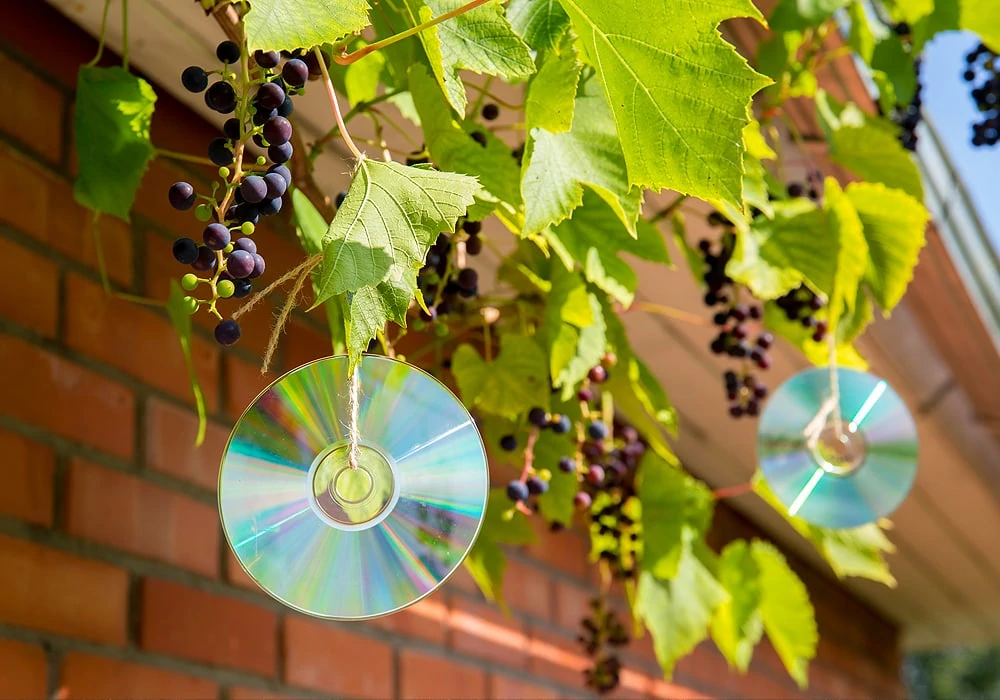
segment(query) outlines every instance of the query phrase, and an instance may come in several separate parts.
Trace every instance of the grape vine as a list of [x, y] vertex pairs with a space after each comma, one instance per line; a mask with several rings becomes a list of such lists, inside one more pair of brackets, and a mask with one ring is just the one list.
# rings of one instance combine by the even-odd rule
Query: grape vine
[[[587, 532], [603, 584], [580, 628], [580, 643], [593, 662], [581, 682], [603, 694], [621, 682], [620, 649], [638, 623], [649, 631], [664, 674], [709, 636], [735, 670], [744, 671], [765, 632], [795, 681], [804, 687], [817, 644], [815, 620], [805, 588], [776, 549], [763, 541], [735, 541], [716, 553], [705, 542], [716, 500], [752, 490], [815, 544], [837, 575], [892, 581], [883, 555], [892, 548], [879, 524], [836, 533], [809, 525], [782, 510], [759, 478], [713, 490], [687, 473], [672, 448], [679, 419], [654, 369], [668, 375], [669, 347], [651, 368], [630, 344], [621, 316], [648, 313], [716, 329], [705, 350], [725, 362], [713, 406], [737, 419], [752, 420], [763, 411], [774, 347], [786, 342], [817, 364], [865, 365], [853, 344], [874, 317], [898, 305], [912, 277], [928, 220], [913, 152], [920, 115], [919, 54], [930, 37], [926, 3], [895, 0], [875, 27], [860, 2], [805, 3], [781, 0], [767, 20], [773, 33], [747, 61], [718, 31], [731, 18], [765, 19], [748, 0], [694, 3], [410, 0], [370, 4], [365, 0], [201, 0], [231, 38], [217, 45], [218, 66], [184, 68], [179, 84], [220, 116], [221, 132], [200, 156], [157, 151], [148, 136], [156, 91], [124, 68], [81, 67], [76, 110], [79, 202], [125, 220], [150, 158], [178, 158], [212, 166], [218, 177], [203, 193], [191, 182], [176, 182], [165, 195], [176, 210], [192, 212], [200, 232], [174, 241], [171, 255], [184, 267], [166, 307], [189, 354], [192, 315], [203, 309], [218, 321], [214, 338], [225, 347], [240, 340], [240, 317], [280, 286], [291, 283], [262, 363], [267, 368], [282, 330], [307, 288], [326, 313], [333, 347], [356, 361], [367, 351], [419, 363], [456, 388], [478, 421], [496, 465], [509, 465], [519, 473], [491, 493], [485, 525], [465, 565], [488, 598], [502, 604], [505, 549], [531, 542], [530, 517], [556, 530], [578, 527]], [[640, 277], [669, 269], [666, 224], [704, 297], [700, 314], [640, 297]], [[995, 37], [984, 36], [964, 75], [984, 116], [972, 139], [990, 146], [998, 142]], [[880, 114], [830, 96], [822, 68], [850, 50], [877, 84]], [[273, 215], [294, 225], [305, 253], [302, 264], [270, 281], [259, 222]], [[352, 184], [340, 193], [323, 191], [313, 170], [339, 140], [345, 147]], [[307, 84], [330, 103], [326, 133], [305, 144], [298, 123]], [[846, 187], [818, 167], [800, 130], [803, 116], [819, 125], [829, 160], [855, 177]], [[832, 47], [839, 8], [848, 10], [847, 46]], [[630, 593], [626, 620], [611, 592], [616, 581]], [[959, 28], [956, 20], [934, 16], [936, 31]], [[355, 120], [368, 121], [375, 138], [360, 139]], [[689, 246], [685, 230], [696, 223], [704, 239]], [[664, 207], [659, 192], [675, 191]]]

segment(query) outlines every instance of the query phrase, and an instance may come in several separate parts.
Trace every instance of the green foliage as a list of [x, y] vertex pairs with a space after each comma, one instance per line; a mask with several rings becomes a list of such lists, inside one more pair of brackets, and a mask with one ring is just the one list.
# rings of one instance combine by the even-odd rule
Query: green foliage
[[294, 50], [298, 48], [308, 48], [326, 43], [334, 43], [344, 36], [362, 29], [368, 25], [368, 0], [297, 0], [291, 3], [284, 0], [254, 0], [245, 18], [247, 42], [251, 50]]
[[530, 47], [539, 50], [556, 48], [569, 27], [569, 19], [558, 0], [510, 0], [507, 10], [507, 17], [516, 33], [520, 35]]
[[500, 352], [493, 362], [487, 363], [471, 345], [462, 345], [455, 351], [452, 361], [452, 371], [458, 383], [462, 398], [468, 405], [477, 407], [487, 413], [513, 419], [535, 406], [547, 406], [549, 401], [548, 366], [546, 355], [532, 337], [511, 334], [503, 336]]
[[599, 363], [605, 351], [606, 343], [606, 328], [599, 298], [587, 286], [578, 273], [562, 271], [562, 267], [557, 264], [546, 306], [545, 331], [549, 352], [549, 368], [553, 387], [563, 389], [562, 397], [565, 401], [570, 398], [591, 367]]
[[[560, 54], [552, 52], [546, 54], [537, 74], [531, 81], [525, 99], [525, 115], [526, 129], [529, 133], [536, 128], [543, 129], [551, 134], [555, 134], [569, 131], [572, 125], [578, 84], [582, 66], [578, 60], [575, 51], [567, 50]], [[584, 126], [582, 119], [579, 127]]]
[[768, 20], [768, 24], [772, 29], [780, 31], [801, 30], [816, 27], [832, 17], [836, 11], [846, 6], [850, 0], [780, 0]]
[[729, 599], [719, 606], [711, 623], [711, 636], [716, 645], [731, 666], [744, 673], [748, 670], [754, 648], [763, 636], [763, 623], [760, 610], [761, 594], [760, 570], [754, 558], [754, 554], [746, 541], [739, 540], [729, 543], [721, 552], [717, 567], [718, 582], [729, 593]]
[[205, 439], [207, 424], [207, 415], [205, 399], [193, 363], [191, 346], [192, 326], [190, 311], [185, 301], [185, 295], [179, 284], [175, 280], [171, 280], [170, 295], [166, 305], [166, 310], [178, 337], [188, 370], [192, 391], [195, 401], [199, 422], [195, 445], [200, 446]]
[[129, 222], [129, 212], [149, 161], [154, 155], [149, 132], [156, 96], [151, 86], [144, 80], [119, 67], [84, 66], [79, 69], [74, 116], [74, 137], [78, 166], [78, 173], [73, 194], [77, 202], [93, 210], [111, 214]]

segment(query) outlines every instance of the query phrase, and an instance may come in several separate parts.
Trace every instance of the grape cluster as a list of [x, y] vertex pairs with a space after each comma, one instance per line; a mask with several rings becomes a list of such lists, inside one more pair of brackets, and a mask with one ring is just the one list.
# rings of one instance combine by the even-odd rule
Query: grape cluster
[[914, 68], [917, 78], [916, 89], [909, 105], [899, 106], [891, 112], [891, 120], [902, 129], [899, 138], [901, 144], [906, 150], [915, 151], [918, 139], [916, 130], [922, 119], [922, 85], [920, 81], [921, 59], [917, 58], [914, 62]]
[[740, 374], [729, 369], [723, 374], [725, 392], [729, 403], [729, 414], [735, 418], [759, 415], [760, 403], [768, 394], [767, 387], [750, 368], [751, 363], [761, 370], [769, 369], [772, 361], [768, 352], [775, 339], [760, 326], [763, 310], [759, 303], [742, 304], [738, 300], [738, 287], [724, 271], [732, 255], [735, 242], [731, 230], [726, 230], [717, 251], [709, 240], [701, 240], [698, 247], [704, 258], [705, 268], [703, 279], [707, 288], [703, 302], [714, 311], [713, 322], [720, 330], [709, 346], [713, 354], [726, 356], [743, 361]]
[[[216, 340], [223, 345], [232, 345], [240, 339], [241, 329], [235, 320], [223, 318], [217, 307], [218, 299], [247, 297], [253, 289], [253, 280], [264, 274], [266, 263], [251, 237], [261, 217], [277, 214], [281, 210], [283, 198], [291, 184], [291, 172], [285, 164], [292, 156], [292, 126], [288, 118], [293, 110], [291, 96], [300, 93], [311, 72], [306, 60], [292, 56], [281, 65], [281, 54], [257, 51], [254, 55], [255, 67], [241, 84], [230, 67], [243, 60], [242, 49], [233, 41], [225, 41], [217, 46], [216, 55], [224, 67], [210, 71], [194, 65], [182, 71], [181, 81], [186, 90], [195, 93], [203, 92], [207, 107], [224, 115], [233, 114], [223, 125], [223, 134], [208, 145], [208, 157], [218, 167], [222, 183], [214, 183], [211, 195], [198, 195], [191, 183], [177, 182], [171, 186], [168, 196], [171, 206], [182, 211], [190, 209], [201, 199], [194, 212], [197, 219], [206, 224], [199, 243], [190, 238], [180, 238], [173, 243], [173, 256], [179, 263], [190, 266], [196, 273], [185, 274], [181, 280], [182, 287], [191, 293], [203, 285], [208, 291], [207, 298], [185, 297], [187, 308], [194, 314], [202, 304], [221, 320], [215, 330]], [[245, 151], [251, 141], [267, 153], [253, 159]], [[209, 79], [213, 75], [219, 78], [209, 86]]]
[[965, 81], [973, 84], [970, 94], [981, 116], [979, 121], [973, 124], [971, 142], [974, 147], [993, 146], [1000, 142], [1000, 57], [980, 42], [976, 48], [965, 56], [967, 67], [962, 76]]
[[478, 221], [460, 221], [454, 234], [441, 234], [429, 250], [424, 265], [418, 273], [418, 284], [428, 311], [421, 311], [420, 317], [415, 324], [415, 329], [419, 331], [429, 322], [435, 323], [435, 332], [443, 336], [448, 332], [447, 326], [438, 322], [443, 318], [464, 310], [466, 304], [479, 294], [479, 278], [477, 270], [464, 263], [456, 243], [464, 243], [464, 255], [475, 257], [481, 253], [483, 244], [481, 237], [482, 224]]
[[776, 306], [784, 312], [788, 320], [800, 323], [804, 328], [812, 330], [812, 341], [821, 342], [826, 339], [828, 325], [826, 321], [817, 319], [815, 314], [825, 306], [825, 301], [803, 285], [779, 298], [775, 302]]
[[577, 638], [594, 661], [592, 667], [584, 671], [586, 685], [599, 693], [609, 692], [618, 686], [620, 678], [621, 663], [613, 649], [628, 644], [629, 638], [626, 628], [601, 597], [596, 597], [590, 601], [591, 614], [580, 622], [584, 632]]
[[[787, 194], [790, 198], [795, 198], [806, 197], [814, 202], [819, 202], [820, 196], [819, 194], [823, 180], [822, 172], [814, 170], [807, 173], [806, 184], [794, 181], [789, 183], [786, 188]], [[769, 194], [769, 199], [772, 199]]]

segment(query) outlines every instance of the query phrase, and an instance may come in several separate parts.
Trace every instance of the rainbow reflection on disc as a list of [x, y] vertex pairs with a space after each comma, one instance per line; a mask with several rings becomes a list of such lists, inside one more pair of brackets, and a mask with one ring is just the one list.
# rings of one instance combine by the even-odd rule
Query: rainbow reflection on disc
[[813, 368], [793, 376], [776, 391], [763, 412], [758, 429], [758, 457], [762, 474], [773, 492], [791, 513], [815, 525], [832, 528], [850, 528], [873, 522], [893, 512], [904, 500], [916, 478], [918, 445], [915, 423], [904, 403], [885, 381], [867, 373], [848, 369], [838, 369], [841, 428], [838, 432], [832, 412], [823, 410], [832, 408], [829, 368]]
[[305, 364], [275, 381], [249, 406], [233, 430], [221, 463], [219, 503], [224, 532], [240, 564], [266, 592], [290, 607], [313, 616], [334, 619], [365, 619], [395, 612], [430, 594], [459, 566], [475, 540], [484, 517], [488, 488], [487, 458], [480, 434], [467, 409], [445, 386], [421, 370], [406, 363], [378, 356], [363, 356], [360, 366], [358, 469], [349, 468], [348, 358], [339, 355]]

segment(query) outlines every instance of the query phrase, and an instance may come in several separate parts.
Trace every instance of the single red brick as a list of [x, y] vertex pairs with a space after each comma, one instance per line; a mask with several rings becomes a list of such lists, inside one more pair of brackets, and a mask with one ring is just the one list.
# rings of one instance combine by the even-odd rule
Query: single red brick
[[386, 644], [347, 632], [338, 627], [297, 617], [287, 617], [284, 624], [285, 680], [290, 684], [324, 691], [339, 696], [374, 698], [389, 698], [393, 692], [392, 650]]
[[124, 644], [126, 640], [128, 583], [126, 571], [105, 564], [12, 538], [0, 536], [0, 584], [0, 621], [11, 624], [109, 644]]
[[0, 431], [0, 453], [4, 461], [4, 488], [0, 490], [0, 513], [33, 523], [51, 526], [53, 513], [53, 478], [55, 466], [55, 455], [51, 449], [13, 433]]
[[177, 583], [155, 579], [145, 579], [142, 584], [140, 646], [144, 650], [162, 653], [220, 666], [232, 667], [266, 676], [275, 676], [277, 663], [277, 617], [274, 612], [242, 601], [193, 589]]
[[17, 105], [16, 109], [0, 109], [0, 130], [37, 152], [55, 165], [61, 160], [62, 142], [62, 120], [64, 99], [61, 92], [7, 56], [0, 54], [0, 74], [4, 74], [4, 79], [0, 84], [0, 103], [7, 105]]
[[490, 680], [490, 698], [497, 700], [557, 700], [563, 696], [554, 690], [518, 680], [506, 675], [493, 674]]
[[487, 679], [485, 672], [478, 668], [449, 660], [445, 657], [432, 655], [413, 650], [407, 649], [400, 653], [401, 700], [455, 700], [461, 698], [480, 699], [488, 696]]
[[574, 637], [556, 634], [537, 628], [532, 628], [528, 649], [529, 662], [528, 671], [534, 675], [546, 677], [569, 687], [584, 688], [584, 671], [592, 666], [591, 660], [584, 655], [584, 651]]
[[[0, 171], [9, 176], [4, 179], [5, 201], [17, 202], [17, 206], [4, 206], [0, 212], [0, 220], [43, 242], [54, 250], [83, 263], [95, 270], [99, 267], [93, 213], [75, 203], [71, 184], [6, 147], [0, 146]], [[128, 286], [132, 280], [132, 233], [128, 224], [111, 216], [102, 216], [95, 230], [100, 233], [107, 271], [111, 279]]]
[[4, 390], [4, 401], [0, 402], [0, 415], [6, 415], [124, 458], [131, 458], [134, 445], [134, 398], [128, 390], [108, 379], [19, 339], [9, 336], [0, 336], [0, 385]]
[[307, 324], [298, 321], [291, 323], [288, 327], [286, 336], [283, 340], [284, 346], [285, 370], [289, 371], [312, 361], [332, 355], [333, 351], [329, 332], [324, 333]]
[[145, 414], [146, 444], [146, 466], [214, 491], [217, 489], [220, 464], [230, 432], [213, 421], [208, 421], [204, 441], [201, 446], [196, 445], [198, 422], [197, 415], [174, 404], [154, 397], [147, 401]]
[[134, 476], [74, 459], [69, 468], [66, 507], [66, 528], [71, 535], [95, 541], [151, 558], [161, 560], [211, 577], [218, 576], [218, 516], [215, 508], [168, 489], [152, 484]]
[[522, 623], [487, 605], [462, 599], [454, 599], [449, 620], [449, 625], [452, 631], [451, 642], [452, 648], [464, 654], [478, 657], [501, 663], [509, 668], [524, 668], [527, 664], [528, 639]]
[[[0, 276], [0, 316], [37, 332], [46, 337], [54, 338], [57, 332], [58, 282], [58, 271], [56, 265], [49, 260], [7, 239], [0, 238], [0, 257], [11, 270], [20, 270], [21, 274]], [[0, 110], [1, 114], [11, 110]]]
[[263, 376], [260, 371], [260, 365], [247, 362], [230, 355], [225, 355], [223, 366], [226, 378], [225, 410], [231, 417], [238, 418], [266, 387], [280, 376], [272, 371]]
[[449, 610], [446, 597], [438, 593], [396, 613], [371, 620], [367, 624], [389, 631], [395, 635], [407, 637], [416, 637], [438, 645], [444, 645], [446, 640], [449, 620]]
[[[175, 330], [166, 317], [142, 306], [106, 294], [100, 286], [76, 275], [70, 275], [67, 280], [66, 342], [83, 353], [115, 366], [144, 382], [176, 395], [183, 400], [193, 403], [186, 360]], [[219, 350], [215, 343], [196, 336], [192, 343], [192, 358], [209, 411], [217, 407], [218, 366]]]
[[595, 595], [595, 591], [558, 579], [555, 583], [555, 621], [561, 627], [574, 631], [579, 629], [581, 620], [589, 614], [591, 601]]
[[526, 613], [535, 619], [551, 620], [553, 612], [553, 585], [550, 577], [543, 571], [512, 557], [507, 559], [507, 567], [504, 574], [503, 585], [504, 601], [512, 608]]
[[68, 700], [72, 698], [162, 698], [200, 700], [217, 697], [218, 685], [210, 680], [197, 678], [156, 668], [86, 654], [70, 653], [64, 659], [60, 675], [60, 697]]
[[44, 698], [48, 691], [48, 664], [45, 653], [40, 646], [8, 640], [0, 639], [0, 669], [4, 669], [0, 676], [0, 698], [13, 700], [21, 698]]

